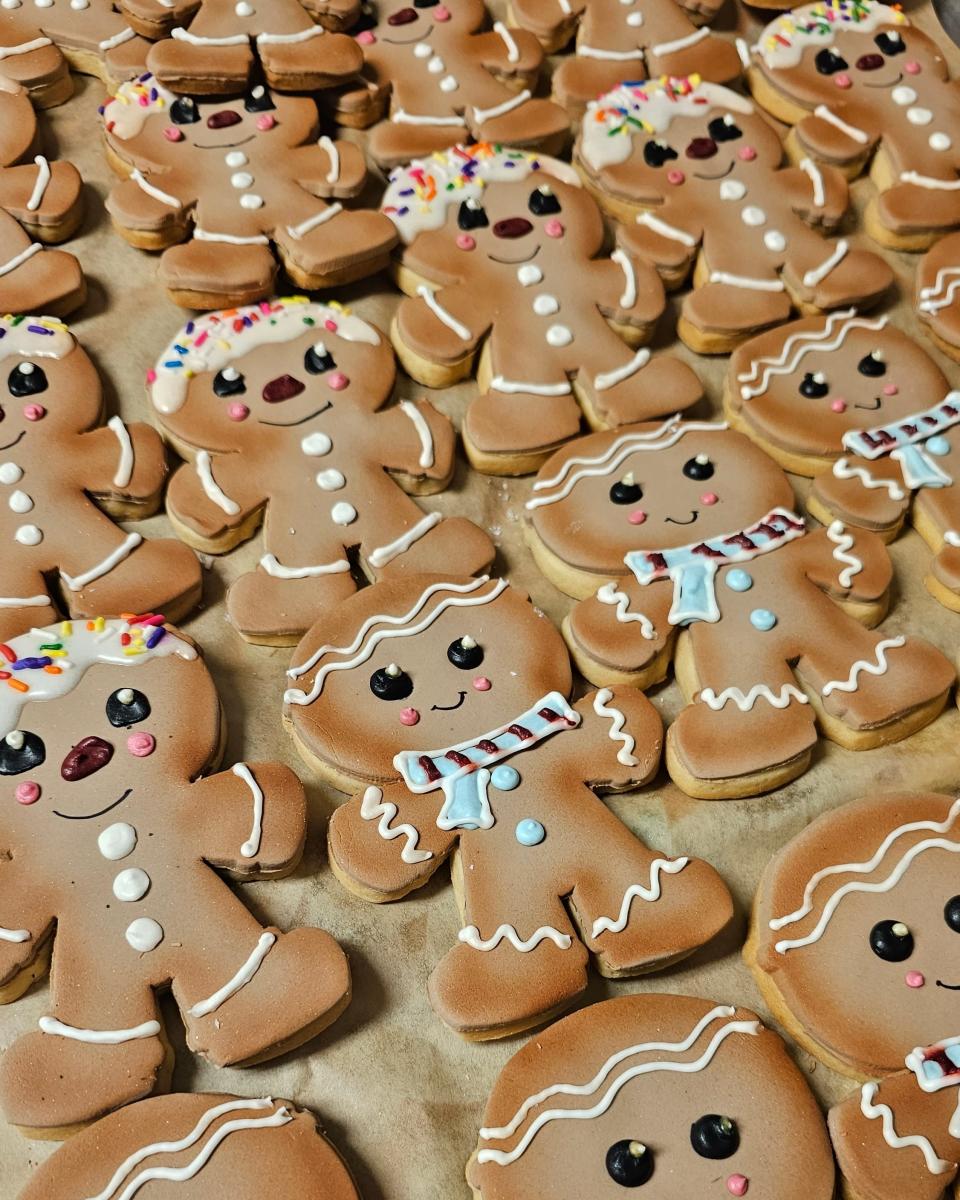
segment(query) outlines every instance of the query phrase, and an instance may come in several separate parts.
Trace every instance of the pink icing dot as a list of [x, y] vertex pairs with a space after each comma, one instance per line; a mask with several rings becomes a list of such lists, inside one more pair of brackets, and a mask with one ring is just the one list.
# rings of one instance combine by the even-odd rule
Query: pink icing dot
[[174, 126], [168, 126], [163, 129], [163, 135], [165, 139], [171, 142], [178, 142], [184, 139], [183, 132]]
[[420, 713], [414, 708], [408, 707], [401, 710], [399, 717], [401, 724], [408, 726], [414, 726], [420, 721]]
[[836, 86], [841, 89], [849, 89], [852, 85], [852, 80], [845, 72], [834, 76], [834, 81]]
[[233, 402], [228, 407], [227, 411], [229, 419], [236, 421], [243, 421], [249, 416], [250, 410], [245, 404], [238, 402]]
[[925, 977], [921, 972], [915, 971], [907, 971], [905, 978], [905, 982], [908, 987], [916, 989], [924, 986], [925, 982]]
[[256, 120], [256, 128], [260, 131], [270, 131], [276, 124], [276, 119], [271, 113], [266, 113], [259, 116]]
[[712, 506], [718, 502], [718, 496], [712, 492], [706, 492], [700, 498], [702, 503], [708, 506]]
[[843, 413], [847, 407], [847, 402], [842, 398], [837, 398], [832, 400], [830, 406], [832, 411], [836, 413]]
[[891, 396], [897, 395], [899, 390], [896, 384], [891, 383], [884, 386], [882, 390], [884, 395]]
[[479, 691], [488, 691], [492, 687], [491, 682], [486, 676], [481, 676], [473, 679], [473, 687]]
[[370, 45], [375, 43], [376, 39], [374, 33], [370, 30], [365, 30], [358, 33], [355, 40], [362, 45]]
[[471, 251], [475, 249], [476, 245], [475, 239], [470, 234], [459, 234], [456, 239], [456, 244], [459, 249], [466, 251]]
[[563, 236], [564, 232], [564, 225], [558, 220], [554, 218], [547, 221], [544, 227], [545, 233], [552, 238], [559, 238]]
[[153, 753], [156, 745], [155, 737], [151, 734], [142, 732], [130, 734], [127, 739], [127, 748], [130, 753], [136, 757], [146, 757]]
[[29, 404], [24, 407], [23, 414], [26, 419], [32, 421], [39, 421], [45, 416], [47, 411], [43, 405], [37, 404]]
[[40, 786], [36, 782], [30, 781], [25, 781], [17, 785], [15, 791], [15, 795], [17, 802], [23, 805], [30, 805], [34, 803], [39, 799], [41, 792]]
[[676, 169], [674, 169], [667, 172], [667, 181], [672, 185], [679, 185], [685, 183], [685, 175], [683, 171]]
[[336, 322], [332, 318], [327, 318], [324, 322], [324, 327], [330, 332], [336, 332], [338, 327]]
[[349, 378], [341, 372], [338, 371], [331, 374], [327, 379], [328, 386], [332, 389], [338, 391], [345, 389], [349, 383]]
[[911, 75], [916, 75], [921, 73], [922, 68], [919, 62], [912, 60], [904, 64], [904, 70]]
[[149, 385], [155, 382], [157, 377], [155, 370], [151, 368], [147, 371], [146, 376], [146, 381]]
[[433, 15], [435, 20], [439, 22], [445, 22], [451, 19], [451, 15], [448, 9], [444, 5], [439, 5], [435, 10]]
[[628, 514], [628, 522], [634, 525], [641, 525], [647, 520], [647, 514], [642, 510], [634, 510]]
[[747, 1192], [749, 1184], [749, 1180], [741, 1174], [734, 1174], [727, 1178], [726, 1185], [727, 1189], [730, 1194], [737, 1197], [743, 1197]]
[[747, 145], [739, 149], [738, 154], [738, 158], [743, 161], [752, 161], [756, 159], [757, 155], [756, 149], [753, 146]]

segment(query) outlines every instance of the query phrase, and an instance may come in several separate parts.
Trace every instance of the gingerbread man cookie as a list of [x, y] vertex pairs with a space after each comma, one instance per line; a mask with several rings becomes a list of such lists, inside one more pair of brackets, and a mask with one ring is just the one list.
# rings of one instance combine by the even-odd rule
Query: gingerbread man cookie
[[960, 897], [957, 893], [957, 855], [960, 850], [960, 802], [950, 795], [899, 795], [875, 797], [847, 804], [818, 818], [773, 858], [761, 881], [745, 956], [775, 1016], [802, 1045], [830, 1067], [865, 1083], [830, 1112], [829, 1123], [838, 1161], [853, 1200], [939, 1200], [946, 1188], [953, 1196], [960, 1156], [960, 1056], [956, 996], [960, 983]]
[[915, 283], [915, 305], [921, 319], [925, 321], [929, 335], [938, 347], [951, 357], [960, 361], [960, 300], [956, 297], [960, 284], [960, 232], [941, 238], [923, 257], [918, 264]]
[[559, 152], [570, 130], [567, 113], [553, 102], [533, 96], [545, 57], [534, 35], [494, 20], [492, 30], [483, 0], [413, 0], [370, 0], [355, 34], [366, 62], [359, 85], [344, 88], [333, 101], [337, 122], [361, 129], [377, 123], [367, 142], [370, 155], [383, 167], [392, 167], [468, 139]]
[[944, 708], [956, 673], [944, 655], [923, 640], [872, 632], [886, 611], [892, 568], [885, 546], [874, 533], [846, 530], [838, 520], [829, 529], [807, 532], [786, 476], [774, 462], [742, 435], [721, 424], [670, 422], [590, 435], [562, 449], [543, 467], [528, 503], [530, 544], [539, 567], [562, 590], [581, 599], [563, 626], [577, 667], [594, 684], [631, 682], [643, 688], [664, 678], [671, 659], [688, 702], [667, 733], [666, 763], [673, 780], [688, 794], [708, 799], [750, 796], [779, 786], [805, 772], [817, 739], [816, 729], [850, 749], [863, 749], [897, 740], [932, 721]]
[[632, 788], [651, 780], [659, 761], [662, 723], [649, 701], [633, 688], [604, 688], [569, 704], [571, 677], [568, 656], [556, 628], [503, 580], [412, 576], [379, 582], [327, 611], [297, 648], [285, 698], [286, 716], [302, 756], [325, 780], [354, 795], [331, 818], [328, 837], [332, 869], [348, 889], [374, 903], [396, 899], [425, 884], [449, 855], [462, 923], [456, 942], [432, 973], [428, 986], [432, 1005], [448, 1026], [473, 1039], [497, 1038], [541, 1022], [570, 1004], [586, 988], [588, 954], [605, 976], [617, 977], [655, 970], [690, 954], [726, 925], [733, 909], [726, 887], [710, 865], [684, 856], [669, 859], [647, 849], [594, 794]]
[[588, 105], [575, 150], [575, 160], [604, 209], [625, 224], [620, 236], [625, 248], [654, 262], [669, 287], [680, 286], [693, 268], [693, 291], [684, 298], [678, 331], [684, 342], [699, 353], [726, 353], [757, 330], [786, 321], [795, 307], [809, 312], [877, 301], [894, 278], [888, 264], [872, 253], [852, 249], [845, 238], [826, 240], [821, 234], [835, 230], [848, 208], [848, 188], [839, 172], [804, 159], [799, 167], [781, 168], [783, 148], [777, 133], [742, 95], [695, 77], [625, 84]]
[[122, 86], [101, 110], [110, 164], [126, 179], [112, 190], [106, 204], [118, 229], [131, 244], [146, 249], [165, 249], [158, 272], [173, 301], [186, 307], [217, 308], [253, 302], [272, 294], [278, 268], [271, 242], [288, 275], [302, 288], [328, 287], [368, 275], [386, 266], [397, 235], [389, 221], [376, 212], [345, 209], [340, 200], [358, 195], [366, 182], [366, 169], [360, 148], [318, 135], [318, 113], [313, 99], [273, 94], [259, 84], [243, 98], [200, 102], [188, 97], [177, 98], [148, 75]]
[[487, 1105], [477, 1149], [466, 1170], [476, 1200], [615, 1200], [648, 1183], [657, 1200], [727, 1200], [748, 1195], [766, 1200], [833, 1200], [835, 1171], [824, 1120], [804, 1078], [780, 1038], [748, 1010], [685, 996], [651, 993], [606, 1000], [564, 1018], [516, 1053], [500, 1074]]
[[960, 394], [950, 390], [946, 377], [921, 346], [882, 318], [862, 317], [851, 310], [822, 317], [807, 318], [763, 334], [743, 346], [732, 358], [725, 391], [725, 405], [734, 423], [791, 471], [816, 477], [807, 503], [812, 514], [826, 525], [835, 520], [876, 532], [887, 542], [896, 537], [908, 516], [936, 555], [925, 584], [944, 605], [960, 612], [960, 485], [960, 452], [954, 448], [960, 416]]
[[227, 613], [237, 629], [251, 641], [293, 645], [328, 607], [355, 589], [347, 550], [358, 548], [361, 567], [371, 579], [396, 571], [455, 569], [465, 575], [488, 567], [496, 553], [489, 537], [469, 520], [424, 513], [400, 488], [422, 495], [448, 486], [455, 467], [455, 433], [449, 421], [425, 401], [404, 402], [378, 413], [394, 391], [395, 365], [389, 341], [376, 328], [344, 308], [294, 297], [192, 320], [164, 351], [147, 381], [163, 434], [189, 462], [172, 477], [166, 506], [177, 533], [194, 549], [223, 554], [264, 524], [264, 552], [257, 570], [237, 579], [227, 595]]
[[402, 364], [415, 379], [430, 386], [448, 386], [476, 371], [481, 393], [468, 407], [463, 426], [464, 443], [473, 466], [494, 474], [516, 474], [536, 469], [556, 446], [579, 433], [583, 414], [592, 427], [606, 427], [686, 408], [702, 397], [700, 382], [690, 368], [674, 358], [655, 358], [637, 345], [649, 340], [666, 303], [657, 272], [620, 247], [602, 260], [603, 228], [599, 211], [570, 168], [556, 160], [482, 144], [461, 147], [393, 173], [382, 204], [401, 235], [398, 282], [408, 296], [396, 314], [391, 334]]
[[351, 994], [347, 960], [336, 942], [321, 929], [265, 930], [215, 873], [215, 868], [241, 880], [288, 874], [300, 860], [306, 833], [306, 801], [297, 776], [279, 763], [240, 763], [216, 775], [223, 744], [223, 715], [213, 681], [192, 644], [151, 616], [61, 623], [0, 643], [7, 680], [0, 697], [0, 776], [8, 778], [5, 815], [0, 822], [0, 1002], [15, 1000], [51, 962], [49, 1013], [0, 1058], [0, 1103], [9, 1121], [34, 1134], [53, 1138], [164, 1086], [173, 1057], [160, 1022], [155, 990], [170, 987], [184, 1022], [188, 1047], [219, 1065], [244, 1065], [280, 1054], [324, 1029], [344, 1008]]
[[708, 0], [698, 6], [676, 0], [511, 0], [511, 12], [519, 25], [535, 34], [549, 52], [559, 51], [576, 35], [575, 52], [560, 61], [552, 76], [553, 96], [575, 117], [580, 118], [588, 102], [618, 86], [627, 74], [635, 78], [680, 77], [697, 71], [706, 80], [723, 83], [739, 77], [743, 66], [734, 44], [714, 34], [702, 21], [716, 13], [724, 0]]
[[[114, 415], [104, 426], [101, 387], [96, 369], [65, 325], [50, 317], [0, 317], [0, 372], [5, 380], [5, 395], [0, 404], [0, 539], [5, 547], [0, 566], [0, 637], [54, 619], [59, 604], [73, 617], [154, 608], [185, 616], [201, 597], [200, 565], [192, 552], [172, 539], [144, 540], [138, 532], [125, 532], [110, 519], [147, 517], [158, 508], [167, 471], [161, 442], [154, 430], [140, 422], [128, 425]], [[48, 577], [59, 572], [61, 594], [53, 598]]]
[[43, 107], [58, 105], [69, 99], [74, 91], [69, 69], [96, 76], [110, 87], [143, 71], [148, 43], [137, 35], [118, 11], [113, 0], [9, 0], [0, 9], [0, 67], [5, 74], [25, 87], [34, 103]]
[[361, 1200], [345, 1163], [323, 1135], [313, 1114], [287, 1101], [267, 1097], [244, 1099], [229, 1095], [177, 1094], [153, 1097], [113, 1113], [69, 1141], [35, 1171], [18, 1200], [75, 1200], [80, 1195], [106, 1200], [129, 1200], [140, 1195], [151, 1200], [231, 1200], [267, 1194], [278, 1200]]
[[935, 41], [914, 27], [900, 10], [874, 0], [820, 0], [783, 14], [765, 28], [753, 50], [753, 63], [747, 75], [756, 100], [775, 117], [794, 126], [786, 143], [793, 159], [809, 159], [838, 168], [852, 179], [867, 167], [880, 192], [868, 204], [864, 221], [868, 233], [880, 243], [901, 250], [924, 250], [960, 222], [960, 86], [949, 79], [946, 63]]

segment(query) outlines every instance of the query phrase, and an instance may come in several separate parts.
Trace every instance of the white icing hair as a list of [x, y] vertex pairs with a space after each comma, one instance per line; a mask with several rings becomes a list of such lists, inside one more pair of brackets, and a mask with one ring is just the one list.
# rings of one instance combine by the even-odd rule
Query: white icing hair
[[812, 46], [819, 48], [832, 46], [839, 32], [872, 33], [884, 27], [910, 25], [909, 20], [903, 13], [875, 0], [820, 0], [783, 13], [764, 28], [752, 51], [771, 69], [795, 67], [799, 64], [806, 48]]
[[197, 374], [215, 372], [260, 346], [290, 342], [313, 329], [319, 341], [336, 335], [347, 341], [378, 345], [381, 339], [377, 329], [335, 302], [319, 303], [302, 296], [292, 296], [220, 312], [207, 313], [188, 322], [164, 349], [148, 379], [153, 403], [158, 412], [168, 414], [178, 411], [185, 402], [190, 379]]
[[152, 115], [167, 112], [178, 97], [160, 84], [152, 74], [147, 73], [138, 78], [121, 83], [112, 97], [108, 98], [102, 109], [102, 117], [108, 132], [122, 140], [129, 140], [141, 133], [147, 119]]
[[0, 359], [8, 357], [41, 357], [63, 359], [75, 348], [76, 342], [66, 325], [53, 317], [47, 317], [0, 315]]

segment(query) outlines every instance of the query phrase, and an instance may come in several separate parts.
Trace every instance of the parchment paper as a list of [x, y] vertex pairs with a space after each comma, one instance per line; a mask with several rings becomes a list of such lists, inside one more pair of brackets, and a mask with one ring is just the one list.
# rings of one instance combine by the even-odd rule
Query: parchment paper
[[[259, 919], [286, 927], [318, 923], [338, 937], [351, 956], [355, 998], [344, 1016], [319, 1039], [279, 1060], [247, 1070], [217, 1070], [186, 1051], [175, 1007], [166, 1000], [165, 1015], [177, 1054], [174, 1088], [284, 1097], [316, 1111], [355, 1173], [365, 1200], [467, 1200], [463, 1168], [473, 1149], [485, 1099], [500, 1069], [525, 1038], [477, 1045], [462, 1040], [435, 1017], [426, 999], [426, 976], [454, 941], [460, 923], [445, 867], [429, 885], [402, 902], [375, 907], [351, 896], [333, 879], [325, 857], [325, 820], [341, 797], [311, 780], [280, 725], [281, 691], [291, 652], [247, 646], [225, 622], [223, 600], [228, 583], [255, 564], [260, 553], [256, 539], [205, 571], [203, 608], [183, 626], [200, 642], [224, 700], [229, 724], [227, 766], [241, 758], [282, 758], [306, 778], [312, 806], [307, 853], [293, 877], [238, 888]], [[821, 812], [875, 789], [953, 789], [960, 781], [960, 716], [952, 703], [942, 718], [903, 744], [858, 754], [821, 741], [811, 771], [786, 788], [765, 797], [713, 803], [687, 799], [662, 771], [652, 787], [608, 800], [619, 816], [649, 844], [671, 855], [685, 853], [707, 857], [721, 871], [738, 900], [737, 922], [721, 939], [673, 970], [640, 980], [608, 982], [593, 974], [582, 1004], [635, 991], [679, 991], [766, 1011], [740, 955], [745, 920], [760, 873], [770, 854]], [[86, 180], [87, 216], [81, 236], [68, 246], [79, 256], [91, 282], [88, 303], [69, 321], [105, 378], [108, 410], [129, 419], [149, 419], [143, 374], [188, 314], [174, 306], [154, 282], [155, 259], [126, 245], [112, 230], [102, 204], [114, 178], [102, 157], [96, 111], [104, 92], [98, 81], [78, 76], [76, 96], [45, 116], [47, 152], [74, 159]], [[500, 480], [471, 473], [462, 461], [451, 494], [426, 499], [424, 506], [468, 515], [490, 529], [500, 549], [496, 566], [558, 622], [572, 603], [539, 576], [523, 544], [521, 522], [531, 480]], [[920, 633], [955, 658], [960, 619], [937, 604], [921, 584], [930, 552], [912, 529], [890, 547], [897, 571], [886, 631]], [[25, 1141], [16, 1130], [0, 1124], [0, 1200], [13, 1200], [34, 1166], [55, 1150], [55, 1144]], [[911, 311], [914, 256], [890, 254], [898, 283], [894, 321], [920, 339], [960, 387], [960, 369], [932, 347]], [[698, 359], [675, 341], [676, 300], [654, 343], [692, 361], [707, 385], [709, 400], [700, 415], [717, 414], [726, 359]], [[383, 276], [335, 294], [385, 330], [399, 297]], [[0, 1049], [31, 1028], [46, 1009], [46, 983], [0, 1011]], [[474, 383], [433, 394], [403, 377], [398, 391], [409, 398], [425, 393], [458, 424]], [[825, 1105], [847, 1093], [852, 1085], [800, 1052], [797, 1058]], [[907, 6], [910, 17], [943, 43], [956, 75], [960, 57], [925, 2]], [[731, 36], [736, 25], [749, 37], [759, 22], [730, 1], [714, 27]], [[669, 721], [683, 702], [672, 681], [651, 694], [654, 703]], [[148, 534], [170, 535], [165, 516], [135, 526]], [[873, 188], [862, 179], [852, 186], [859, 209]], [[871, 243], [844, 229], [855, 245]], [[96, 947], [91, 947], [90, 970], [96, 970]]]

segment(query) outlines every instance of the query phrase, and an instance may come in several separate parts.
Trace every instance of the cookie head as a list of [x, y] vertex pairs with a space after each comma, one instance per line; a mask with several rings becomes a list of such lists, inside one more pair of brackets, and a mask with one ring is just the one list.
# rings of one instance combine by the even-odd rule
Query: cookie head
[[18, 447], [21, 455], [40, 443], [49, 444], [51, 435], [82, 432], [97, 424], [101, 414], [101, 389], [95, 368], [63, 323], [51, 317], [17, 316], [0, 316], [0, 454]]
[[758, 336], [738, 349], [732, 357], [727, 392], [732, 410], [763, 439], [796, 454], [833, 458], [844, 451], [843, 435], [856, 430], [886, 426], [939, 403], [950, 388], [944, 376], [922, 347], [881, 317], [859, 316], [853, 310], [800, 320]]
[[756, 964], [777, 989], [794, 1020], [813, 1042], [860, 1074], [874, 1076], [901, 1068], [908, 1053], [950, 1034], [956, 1023], [957, 996], [960, 991], [960, 885], [956, 869], [960, 848], [960, 801], [944, 795], [893, 795], [851, 803], [816, 820], [775, 858], [762, 884], [756, 911]]
[[375, 0], [370, 5], [372, 21], [360, 22], [357, 40], [363, 45], [381, 43], [390, 47], [424, 47], [417, 57], [430, 58], [430, 44], [474, 33], [482, 27], [485, 17], [485, 8], [481, 0]]
[[181, 443], [222, 453], [247, 450], [251, 453], [288, 441], [307, 452], [310, 438], [320, 454], [339, 415], [374, 411], [390, 397], [395, 377], [394, 357], [388, 340], [373, 326], [336, 303], [314, 303], [299, 295], [202, 316], [186, 324], [163, 352], [146, 379], [153, 404], [165, 429]]
[[296, 735], [313, 753], [346, 775], [363, 781], [394, 776], [393, 759], [397, 752], [455, 746], [515, 721], [550, 692], [568, 693], [572, 679], [566, 649], [555, 627], [502, 579], [443, 579], [414, 575], [380, 582], [352, 596], [315, 625], [295, 650], [285, 698]]
[[783, 470], [744, 437], [721, 424], [671, 420], [660, 425], [646, 424], [586, 436], [558, 452], [541, 468], [526, 506], [535, 531], [542, 542], [565, 563], [609, 577], [626, 573], [625, 556], [640, 553], [654, 553], [737, 535], [761, 521], [775, 509], [791, 510], [796, 502]]
[[631, 201], [651, 204], [700, 202], [716, 204], [717, 186], [737, 189], [737, 196], [745, 194], [750, 173], [779, 166], [782, 155], [782, 144], [773, 129], [757, 113], [749, 100], [727, 88], [691, 76], [623, 84], [589, 104], [581, 128], [576, 155], [592, 176], [601, 176]]
[[667, 1200], [753, 1196], [793, 1200], [829, 1200], [833, 1193], [834, 1171], [823, 1119], [809, 1090], [782, 1042], [749, 1011], [682, 996], [650, 994], [619, 998], [591, 1006], [553, 1025], [512, 1058], [498, 1079], [486, 1109], [477, 1152], [468, 1169], [468, 1179], [483, 1200], [507, 1200], [522, 1195], [611, 1200], [633, 1194]]

